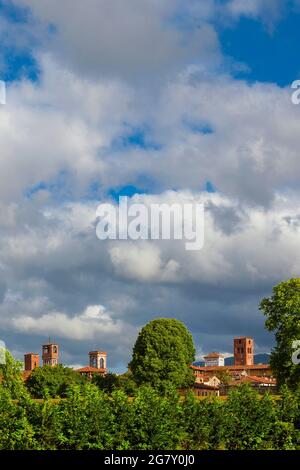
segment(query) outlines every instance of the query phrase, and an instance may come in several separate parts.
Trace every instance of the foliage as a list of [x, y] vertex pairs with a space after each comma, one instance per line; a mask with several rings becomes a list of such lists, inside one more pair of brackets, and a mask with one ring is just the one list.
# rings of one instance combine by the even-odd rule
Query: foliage
[[[272, 298], [263, 299], [260, 307], [266, 315], [266, 327], [271, 331], [275, 331], [277, 344], [272, 352], [271, 365], [281, 385], [280, 396], [260, 395], [248, 384], [234, 387], [225, 401], [215, 396], [199, 400], [189, 389], [194, 379], [190, 366], [195, 352], [191, 335], [182, 323], [171, 319], [158, 319], [151, 322], [142, 329], [135, 344], [129, 371], [121, 376], [109, 373], [104, 377], [96, 376], [92, 383], [72, 370], [62, 366], [37, 368], [31, 374], [25, 386], [22, 378], [21, 365], [6, 351], [6, 364], [0, 365], [0, 450], [36, 449], [41, 450], [81, 450], [85, 449], [126, 450], [175, 450], [179, 449], [194, 450], [226, 449], [231, 450], [264, 450], [268, 449], [285, 450], [300, 449], [300, 400], [299, 367], [291, 362], [292, 342], [300, 337], [300, 279], [293, 279], [274, 287]], [[179, 396], [178, 388], [186, 389], [184, 396]], [[220, 378], [225, 383], [228, 376], [224, 373]]]
[[25, 395], [26, 391], [22, 377], [22, 364], [20, 361], [16, 361], [6, 349], [5, 354], [5, 363], [0, 365], [0, 378], [2, 387], [8, 391], [12, 399], [17, 399]]
[[126, 450], [144, 449], [148, 450], [207, 449], [228, 449], [232, 450], [255, 449], [300, 449], [299, 404], [299, 393], [286, 389], [282, 390], [282, 397], [276, 399], [267, 395], [261, 396], [247, 385], [236, 388], [225, 401], [212, 397], [199, 400], [189, 391], [185, 397], [180, 397], [173, 389], [162, 395], [156, 390], [148, 386], [143, 386], [138, 389], [134, 398], [130, 398], [119, 388], [108, 394], [90, 383], [79, 385], [69, 385], [67, 392], [67, 397], [58, 399], [33, 400], [26, 394], [18, 400], [12, 400], [9, 389], [0, 384], [0, 450], [36, 449], [47, 450], [81, 450], [85, 449]]
[[100, 389], [108, 393], [111, 393], [116, 390], [123, 390], [127, 395], [131, 396], [135, 395], [137, 389], [137, 385], [133, 378], [132, 373], [129, 371], [121, 375], [118, 375], [111, 373], [104, 375], [94, 375], [92, 382], [95, 385]]
[[61, 365], [54, 366], [56, 367], [47, 366], [39, 367], [33, 370], [26, 382], [27, 388], [34, 398], [48, 398], [62, 397], [66, 396], [67, 392], [69, 386], [75, 384], [82, 384], [86, 382], [86, 379], [72, 369]]
[[271, 354], [270, 363], [273, 372], [277, 379], [279, 386], [286, 384], [291, 387], [296, 388], [300, 386], [300, 364], [294, 364], [292, 360], [293, 348], [293, 341], [300, 340], [300, 278], [295, 278], [281, 283], [274, 287], [272, 296], [269, 298], [265, 298], [261, 301], [260, 308], [267, 318], [265, 323], [267, 330], [275, 332], [276, 341], [276, 345]]
[[223, 371], [222, 370], [217, 372], [216, 374], [217, 378], [221, 381], [221, 384], [227, 385], [231, 383], [232, 381], [232, 377], [228, 369], [227, 369]]
[[131, 418], [128, 428], [128, 434], [130, 441], [130, 448], [136, 450], [166, 450], [177, 449], [181, 440], [183, 430], [179, 427], [182, 409], [179, 403], [179, 395], [172, 391], [166, 396], [162, 396], [155, 390], [148, 386], [144, 386], [139, 389], [136, 397], [131, 404]]
[[81, 387], [77, 385], [69, 387], [67, 400], [61, 400], [57, 406], [57, 419], [53, 421], [55, 433], [54, 437], [56, 446], [61, 449], [73, 450], [96, 449], [106, 449], [111, 447], [112, 443], [111, 424], [113, 417], [111, 410], [111, 405], [108, 396], [91, 384], [86, 384]]
[[149, 322], [140, 332], [134, 346], [132, 360], [129, 367], [137, 384], [147, 384], [163, 392], [173, 386], [178, 387], [188, 387], [194, 382], [194, 377], [189, 365], [195, 360], [195, 350], [192, 337], [183, 323], [175, 319], [161, 318]]
[[118, 375], [111, 373], [104, 374], [106, 375], [95, 374], [92, 380], [92, 383], [98, 387], [99, 389], [110, 393], [115, 389], [120, 388], [120, 380]]
[[0, 450], [23, 450], [38, 449], [39, 447], [34, 435], [34, 430], [28, 419], [25, 404], [26, 397], [23, 397], [21, 405], [15, 403], [12, 399], [11, 394], [9, 389], [1, 384], [0, 389]]
[[129, 371], [119, 376], [119, 385], [120, 387], [127, 395], [132, 396], [136, 394], [138, 388], [136, 383], [134, 380], [133, 375], [131, 371]]
[[276, 420], [275, 409], [273, 405], [272, 398], [266, 394], [261, 397], [249, 384], [245, 384], [231, 391], [229, 394], [225, 409], [225, 423], [226, 431], [224, 443], [226, 448], [232, 450], [243, 449], [254, 450], [264, 448], [264, 442], [269, 442], [272, 431], [273, 424]]
[[187, 450], [193, 449], [198, 450], [223, 449], [224, 430], [224, 402], [215, 397], [207, 398], [203, 400], [197, 400], [193, 393], [188, 392], [182, 405], [183, 427], [185, 431], [185, 435], [182, 444], [183, 448]]
[[296, 428], [300, 429], [300, 388], [296, 391], [291, 391], [287, 386], [283, 386], [280, 390], [281, 401], [279, 401], [278, 410], [279, 419], [283, 421], [290, 422], [294, 424]]

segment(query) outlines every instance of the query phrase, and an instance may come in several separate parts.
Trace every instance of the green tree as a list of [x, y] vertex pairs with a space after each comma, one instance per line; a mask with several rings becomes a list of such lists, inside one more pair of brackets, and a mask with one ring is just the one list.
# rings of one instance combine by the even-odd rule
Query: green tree
[[276, 416], [273, 402], [271, 397], [267, 393], [262, 397], [248, 384], [243, 384], [230, 392], [224, 409], [225, 413], [224, 417], [225, 421], [224, 425], [225, 429], [224, 438], [225, 447], [230, 450], [256, 450], [265, 449], [269, 447], [270, 436], [273, 431], [273, 426], [276, 420]]
[[120, 389], [124, 391], [127, 395], [131, 396], [135, 395], [137, 389], [137, 385], [133, 378], [131, 371], [126, 372], [126, 373], [119, 375], [111, 373], [104, 375], [94, 375], [92, 382], [95, 386], [96, 385], [99, 389], [111, 394], [114, 390]]
[[53, 430], [52, 435], [57, 449], [70, 450], [108, 449], [113, 448], [114, 437], [112, 433], [113, 419], [112, 405], [110, 397], [92, 384], [88, 383], [81, 386], [73, 385], [68, 388], [67, 400], [60, 400], [56, 407], [56, 412], [50, 417], [51, 427]]
[[180, 425], [181, 421], [182, 410], [179, 399], [179, 395], [173, 390], [169, 390], [168, 396], [163, 396], [156, 390], [148, 386], [143, 386], [139, 388], [136, 396], [132, 401], [130, 405], [131, 412], [128, 423], [128, 433], [130, 444], [130, 449], [139, 450], [169, 450], [179, 448], [183, 435], [183, 429]]
[[129, 367], [137, 384], [147, 384], [162, 391], [166, 391], [170, 386], [181, 387], [189, 387], [194, 381], [194, 375], [189, 365], [195, 360], [195, 350], [192, 337], [183, 323], [175, 319], [162, 318], [153, 320], [143, 327], [139, 334], [133, 349], [133, 356], [131, 361]]
[[272, 296], [261, 301], [260, 308], [266, 317], [265, 326], [270, 331], [275, 332], [276, 344], [271, 353], [270, 364], [279, 386], [286, 384], [293, 388], [297, 388], [300, 384], [300, 365], [293, 362], [292, 357], [294, 351], [293, 342], [300, 339], [300, 278], [296, 278], [281, 283], [274, 287]]
[[131, 450], [131, 441], [132, 437], [130, 432], [132, 420], [133, 420], [132, 403], [128, 398], [127, 394], [122, 390], [116, 390], [112, 392], [110, 399], [111, 411], [112, 414], [110, 422], [110, 434], [112, 438], [111, 448], [118, 450]]
[[86, 382], [86, 379], [82, 377], [79, 373], [70, 368], [58, 365], [54, 367], [48, 366], [39, 367], [33, 370], [26, 382], [27, 389], [28, 389], [33, 398], [62, 397], [66, 396], [68, 387], [73, 384], [82, 384]]
[[26, 394], [26, 390], [22, 376], [22, 362], [15, 360], [7, 349], [5, 352], [5, 363], [0, 365], [0, 379], [2, 387], [8, 391], [12, 399], [18, 399]]
[[198, 450], [222, 449], [225, 431], [224, 424], [224, 402], [216, 397], [211, 397], [200, 400], [195, 397], [193, 393], [189, 391], [186, 395], [182, 405], [183, 427], [185, 432], [185, 436], [182, 445], [184, 449], [189, 450], [191, 449]]
[[2, 382], [0, 386], [0, 450], [24, 450], [39, 449], [39, 445], [34, 436], [34, 430], [28, 419], [26, 411], [26, 407], [24, 402], [28, 397], [23, 396], [20, 401], [12, 400], [9, 388], [4, 387]]
[[98, 387], [99, 389], [107, 392], [110, 393], [114, 390], [118, 388], [120, 388], [120, 381], [119, 376], [113, 373], [108, 373], [104, 375], [99, 374], [95, 374], [92, 380], [92, 383]]
[[125, 373], [120, 375], [119, 377], [119, 381], [120, 387], [128, 396], [134, 396], [136, 393], [138, 388], [133, 376], [132, 372], [130, 370]]
[[274, 449], [284, 449], [288, 450], [293, 449], [299, 449], [300, 445], [300, 389], [293, 391], [286, 386], [282, 386], [280, 390], [280, 399], [276, 401], [277, 407], [277, 420], [273, 428], [272, 443]]

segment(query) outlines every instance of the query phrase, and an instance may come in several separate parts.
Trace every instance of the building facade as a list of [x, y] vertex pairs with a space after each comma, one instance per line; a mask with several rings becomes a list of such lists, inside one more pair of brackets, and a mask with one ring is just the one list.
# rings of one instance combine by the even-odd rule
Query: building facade
[[50, 343], [42, 345], [42, 354], [43, 366], [47, 365], [53, 367], [57, 365], [58, 365], [59, 349], [58, 345], [53, 343]]
[[209, 354], [205, 356], [204, 355], [205, 365], [206, 367], [213, 366], [224, 366], [224, 356], [221, 354], [217, 352], [213, 352]]
[[[105, 375], [107, 372], [107, 353], [104, 351], [97, 350], [89, 352], [89, 365], [85, 367], [75, 370], [80, 374], [89, 378], [91, 378], [96, 374]], [[53, 367], [58, 365], [59, 352], [59, 348], [58, 344], [49, 342], [49, 343], [42, 345], [42, 358], [43, 366], [49, 366]], [[39, 367], [39, 355], [34, 353], [28, 353], [24, 355], [24, 369], [23, 376], [25, 380], [29, 377], [32, 371], [37, 367]]]
[[88, 377], [86, 378], [92, 379], [94, 375], [106, 375], [107, 373], [107, 353], [103, 351], [93, 351], [89, 352], [89, 366], [88, 366], [75, 370], [83, 376]]
[[205, 361], [205, 366], [191, 366], [195, 375], [195, 385], [208, 386], [212, 386], [217, 388], [226, 394], [231, 387], [244, 383], [248, 383], [259, 390], [264, 389], [275, 389], [276, 385], [276, 381], [272, 374], [271, 368], [269, 364], [254, 364], [254, 343], [253, 338], [247, 337], [236, 337], [233, 341], [233, 345], [234, 365], [225, 365], [223, 356], [218, 353], [211, 353], [204, 357]]
[[89, 365], [94, 368], [106, 370], [107, 368], [107, 353], [103, 351], [93, 351], [89, 352]]
[[250, 366], [254, 364], [254, 343], [253, 338], [245, 337], [238, 337], [234, 339], [234, 365], [239, 366]]
[[24, 370], [27, 371], [31, 371], [35, 369], [37, 367], [39, 367], [39, 355], [34, 353], [28, 353], [24, 355]]

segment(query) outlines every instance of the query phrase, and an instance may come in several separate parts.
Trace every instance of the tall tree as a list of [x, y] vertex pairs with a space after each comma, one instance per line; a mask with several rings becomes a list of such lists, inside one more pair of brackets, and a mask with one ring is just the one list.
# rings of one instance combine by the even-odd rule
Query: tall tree
[[194, 382], [194, 377], [190, 365], [195, 359], [195, 350], [192, 337], [185, 325], [176, 319], [160, 318], [149, 322], [140, 332], [133, 349], [133, 356], [129, 366], [135, 380], [138, 384], [147, 384], [162, 391], [166, 391], [171, 387], [188, 387]]
[[300, 278], [295, 278], [282, 282], [273, 288], [273, 293], [271, 297], [263, 299], [260, 304], [260, 308], [267, 318], [265, 324], [266, 328], [270, 331], [275, 332], [276, 344], [271, 353], [270, 364], [279, 385], [285, 384], [293, 388], [297, 388], [300, 384], [300, 366], [295, 358], [296, 341], [300, 341]]

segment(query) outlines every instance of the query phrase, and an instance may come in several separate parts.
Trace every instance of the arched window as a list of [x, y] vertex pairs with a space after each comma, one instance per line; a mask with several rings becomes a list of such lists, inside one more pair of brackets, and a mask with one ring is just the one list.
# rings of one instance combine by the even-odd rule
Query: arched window
[[102, 358], [100, 358], [100, 368], [103, 369], [104, 369], [104, 359]]

